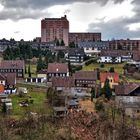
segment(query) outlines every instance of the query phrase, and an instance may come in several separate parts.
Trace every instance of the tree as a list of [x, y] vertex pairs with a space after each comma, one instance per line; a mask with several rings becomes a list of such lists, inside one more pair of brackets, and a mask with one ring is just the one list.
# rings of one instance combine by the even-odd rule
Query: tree
[[115, 73], [114, 67], [110, 67], [109, 72], [113, 73], [114, 71]]
[[7, 112], [6, 103], [3, 103], [2, 110], [3, 113], [5, 114]]
[[76, 48], [76, 46], [74, 42], [70, 42], [69, 45], [70, 48]]
[[57, 38], [56, 42], [56, 46], [60, 46], [59, 40]]
[[93, 98], [96, 98], [95, 95], [96, 97], [95, 93], [95, 89], [93, 87], [91, 90], [91, 100], [93, 103]]
[[63, 46], [65, 46], [65, 44], [62, 38], [60, 45]]
[[104, 86], [102, 89], [102, 94], [106, 95], [105, 96], [106, 99], [107, 97], [108, 101], [111, 97], [112, 95], [112, 90], [109, 83], [109, 79], [106, 79]]
[[44, 61], [46, 69], [48, 68], [48, 58], [49, 57], [45, 56], [45, 63]]
[[43, 63], [42, 56], [40, 54], [37, 64], [37, 71], [40, 71], [43, 67], [44, 64]]
[[31, 77], [31, 70], [30, 65], [29, 63], [28, 70], [28, 76]]
[[68, 62], [68, 67], [70, 75], [71, 75], [72, 71], [70, 60]]
[[57, 51], [59, 52], [55, 54], [57, 55], [56, 58], [57, 56], [57, 60], [59, 63], [60, 59], [64, 58], [65, 55], [63, 51], [59, 50], [61, 51]]
[[4, 51], [3, 56], [5, 60], [12, 60], [13, 58], [13, 53], [10, 47], [8, 46], [6, 50]]
[[27, 74], [27, 66], [25, 64], [25, 74]]

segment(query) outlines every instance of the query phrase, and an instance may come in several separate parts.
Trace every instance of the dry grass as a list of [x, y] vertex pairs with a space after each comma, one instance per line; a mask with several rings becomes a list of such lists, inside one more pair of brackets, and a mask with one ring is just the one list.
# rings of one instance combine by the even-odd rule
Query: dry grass
[[89, 100], [83, 100], [85, 101], [81, 100], [80, 102], [80, 106], [88, 112], [95, 112], [95, 107], [94, 102], [92, 102]]

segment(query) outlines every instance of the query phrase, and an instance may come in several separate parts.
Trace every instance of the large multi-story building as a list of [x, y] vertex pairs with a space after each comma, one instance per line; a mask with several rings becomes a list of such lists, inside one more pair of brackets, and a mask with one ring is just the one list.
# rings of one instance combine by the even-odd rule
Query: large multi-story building
[[109, 42], [110, 49], [121, 50], [127, 50], [131, 51], [135, 50], [140, 51], [140, 40], [132, 40], [128, 39], [126, 40], [120, 39], [122, 40], [113, 40]]
[[86, 32], [88, 33], [85, 32], [83, 33], [69, 33], [69, 44], [71, 42], [75, 42], [73, 43], [78, 44], [79, 42], [88, 41], [101, 41], [101, 33], [93, 33], [89, 32], [91, 33]]
[[68, 38], [69, 34], [69, 21], [67, 19], [66, 14], [64, 17], [58, 18], [46, 18], [42, 20], [41, 21], [41, 42], [48, 42], [55, 41], [56, 39], [60, 41], [63, 40], [66, 47], [67, 45], [68, 47], [69, 36]]

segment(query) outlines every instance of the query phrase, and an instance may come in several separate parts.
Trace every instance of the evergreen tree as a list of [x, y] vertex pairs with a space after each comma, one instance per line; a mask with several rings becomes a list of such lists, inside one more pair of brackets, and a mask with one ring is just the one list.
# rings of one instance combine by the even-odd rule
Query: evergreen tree
[[28, 70], [28, 77], [31, 77], [31, 70], [30, 65], [29, 63]]
[[115, 72], [114, 67], [110, 67], [109, 72], [113, 72], [111, 73]]
[[68, 61], [68, 67], [70, 75], [72, 74], [72, 70], [70, 61]]
[[3, 103], [2, 110], [3, 113], [6, 113], [7, 112], [6, 103]]
[[48, 58], [49, 57], [45, 56], [45, 67], [47, 70], [48, 66]]
[[57, 38], [56, 42], [56, 46], [60, 46], [59, 40]]
[[37, 64], [37, 71], [40, 71], [43, 67], [44, 64], [43, 63], [42, 56], [40, 54]]
[[65, 44], [62, 38], [60, 45], [63, 46], [65, 46]]
[[25, 74], [27, 74], [27, 68], [25, 64]]
[[91, 100], [93, 103], [93, 98], [97, 98], [95, 96], [95, 89], [93, 87], [91, 90]]
[[106, 95], [105, 96], [106, 99], [107, 97], [108, 101], [111, 97], [112, 95], [112, 89], [110, 87], [109, 81], [110, 80], [106, 79], [104, 86], [102, 89], [102, 94]]
[[70, 42], [69, 45], [70, 48], [76, 48], [76, 46], [74, 42]]

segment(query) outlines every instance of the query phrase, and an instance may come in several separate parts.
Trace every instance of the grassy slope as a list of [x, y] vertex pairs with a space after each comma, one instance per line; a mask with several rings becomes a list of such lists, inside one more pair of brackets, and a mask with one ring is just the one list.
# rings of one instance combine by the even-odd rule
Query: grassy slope
[[96, 63], [86, 66], [84, 66], [82, 70], [88, 71], [98, 69], [96, 68], [100, 68], [102, 70], [107, 71], [111, 68], [109, 67], [114, 67], [115, 71], [121, 74], [123, 74], [123, 69], [124, 63], [122, 64], [104, 64], [104, 68], [101, 68], [100, 65], [102, 64]]

